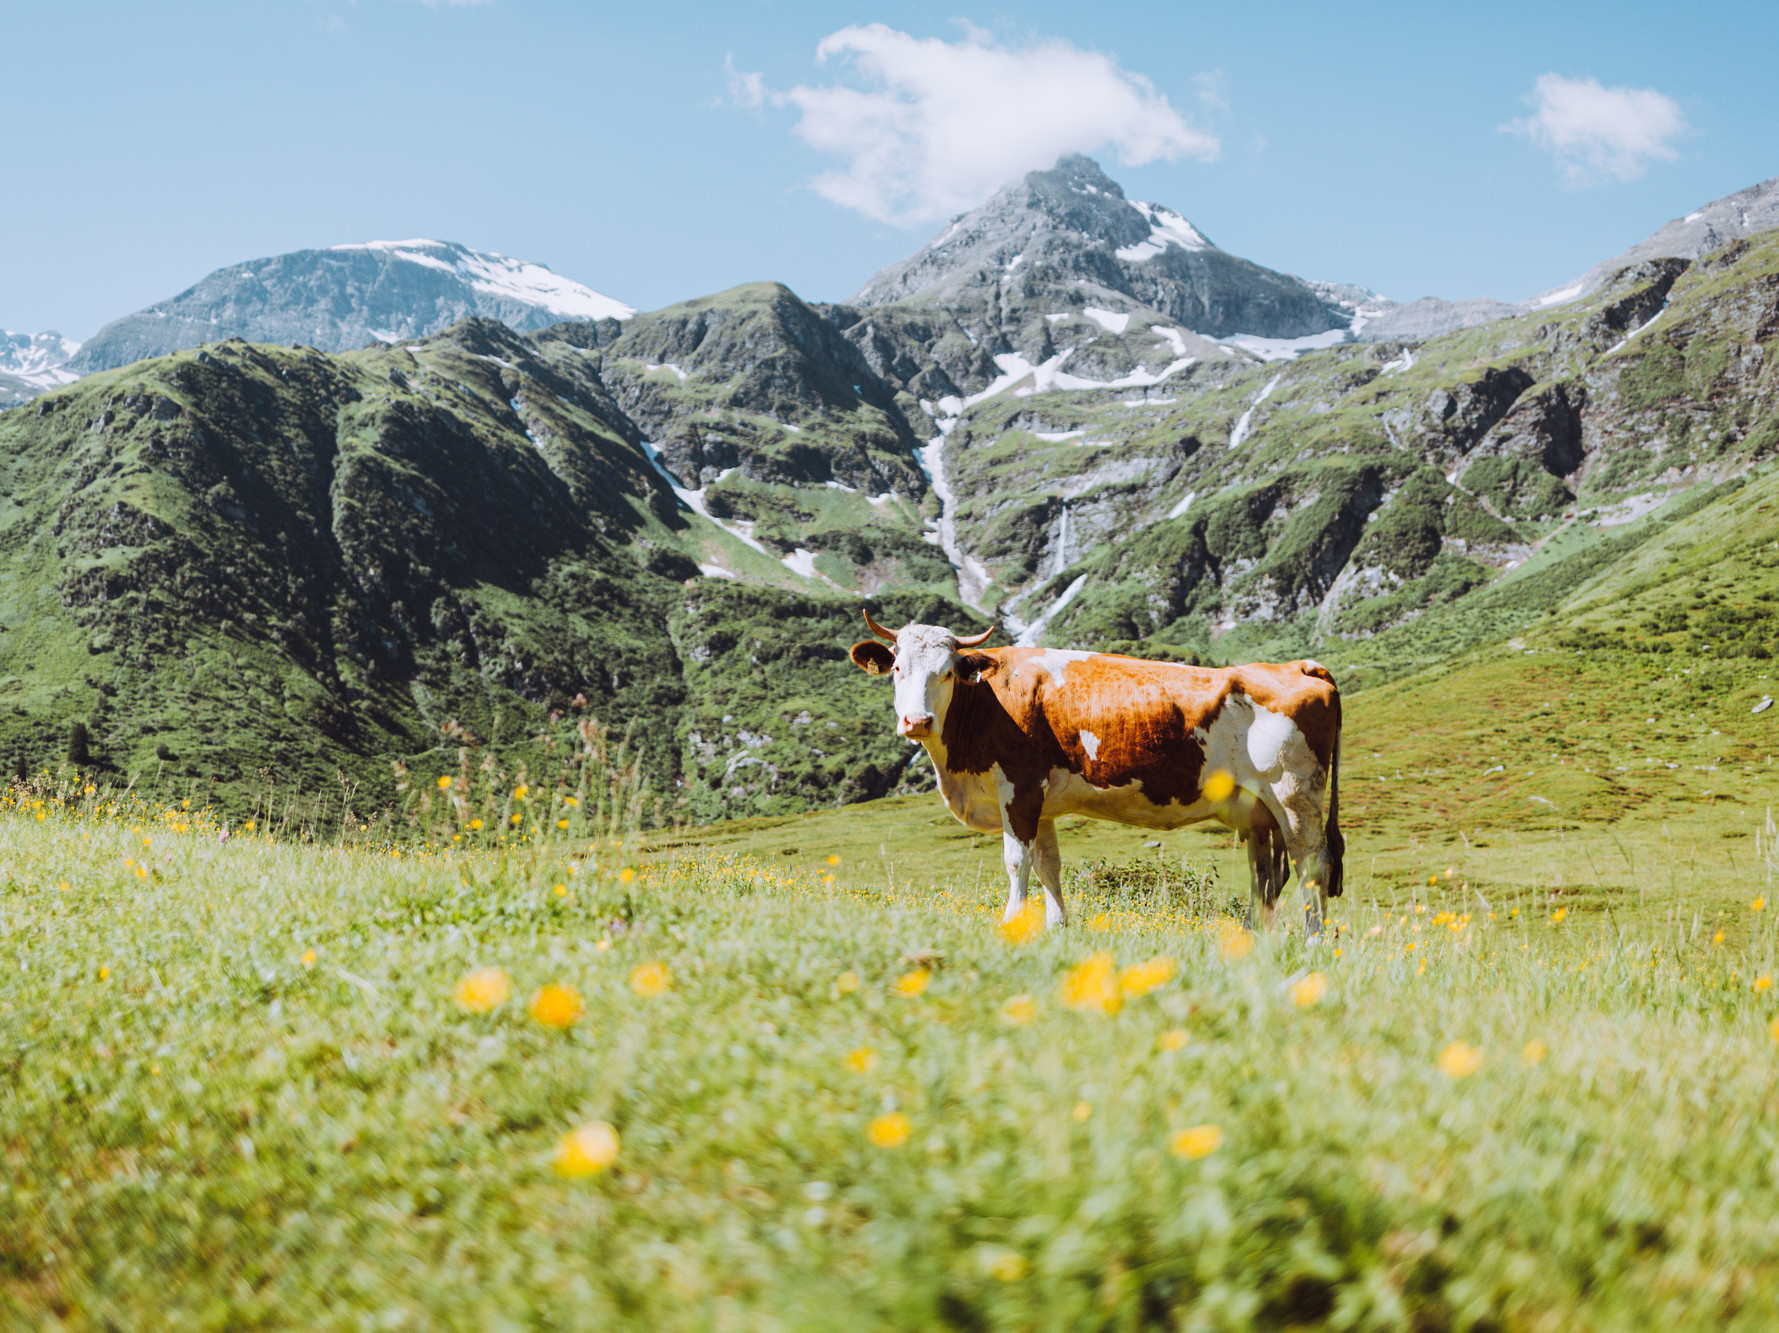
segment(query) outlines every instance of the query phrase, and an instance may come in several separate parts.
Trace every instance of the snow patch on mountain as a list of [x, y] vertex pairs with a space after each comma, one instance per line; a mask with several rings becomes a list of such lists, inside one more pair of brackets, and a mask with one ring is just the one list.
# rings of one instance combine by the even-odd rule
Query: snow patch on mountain
[[50, 330], [34, 335], [0, 330], [0, 374], [22, 382], [34, 389], [48, 390], [73, 381], [78, 376], [64, 367], [81, 345]]
[[1530, 310], [1538, 310], [1570, 302], [1580, 297], [1583, 293], [1586, 283], [1582, 280], [1577, 280], [1564, 286], [1539, 295], [1524, 304]]
[[1017, 398], [1051, 391], [1110, 390], [1150, 386], [1163, 381], [1194, 363], [1195, 357], [1176, 358], [1158, 372], [1140, 367], [1129, 374], [1113, 380], [1097, 380], [1068, 373], [1061, 368], [1077, 349], [1069, 348], [1036, 365], [1017, 353], [998, 354], [992, 359], [1001, 373], [984, 390], [960, 400], [959, 411], [1011, 390]]
[[1128, 326], [1131, 318], [1130, 313], [1122, 313], [1087, 305], [1081, 312], [1084, 316], [1110, 333], [1122, 335]]
[[1231, 435], [1228, 447], [1232, 449], [1239, 447], [1250, 433], [1252, 416], [1255, 409], [1271, 395], [1283, 378], [1284, 372], [1280, 372], [1267, 383], [1237, 421]]
[[1141, 262], [1154, 258], [1172, 245], [1191, 252], [1213, 248], [1210, 242], [1182, 215], [1163, 206], [1142, 202], [1133, 202], [1133, 207], [1149, 221], [1151, 228], [1150, 236], [1143, 241], [1115, 250], [1117, 257], [1127, 262]]
[[417, 239], [404, 241], [378, 241], [332, 246], [333, 251], [367, 250], [384, 252], [400, 260], [457, 276], [482, 295], [534, 306], [566, 319], [591, 320], [606, 318], [625, 320], [636, 314], [635, 308], [554, 272], [543, 265], [435, 240]]
[[1304, 352], [1325, 349], [1347, 341], [1351, 335], [1348, 330], [1336, 329], [1313, 335], [1291, 339], [1275, 339], [1246, 334], [1232, 335], [1220, 341], [1250, 352], [1264, 361], [1289, 360]]

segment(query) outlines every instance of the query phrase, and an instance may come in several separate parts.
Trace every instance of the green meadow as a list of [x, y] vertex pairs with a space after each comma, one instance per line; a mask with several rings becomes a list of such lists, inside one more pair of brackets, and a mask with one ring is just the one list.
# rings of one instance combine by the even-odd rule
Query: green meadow
[[205, 813], [42, 774], [0, 807], [0, 1324], [31, 1329], [1489, 1329], [1772, 1328], [1779, 1319], [1779, 946], [1773, 922], [1772, 726], [1761, 661], [1546, 646], [1497, 649], [1349, 696], [1341, 805], [1351, 859], [1335, 937], [1313, 951], [1288, 928], [1251, 938], [1229, 914], [1247, 890], [1243, 854], [1216, 828], [1160, 835], [1075, 822], [1063, 829], [1070, 928], [1000, 930], [1000, 852], [925, 797], [641, 835], [634, 783], [588, 751], [566, 785], [466, 764], [416, 796], [411, 839], [364, 827], [218, 827]]

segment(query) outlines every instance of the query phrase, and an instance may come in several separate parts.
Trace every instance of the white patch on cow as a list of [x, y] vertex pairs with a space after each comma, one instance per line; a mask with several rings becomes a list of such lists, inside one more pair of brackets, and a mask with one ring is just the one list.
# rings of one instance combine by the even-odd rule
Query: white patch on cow
[[1100, 742], [1099, 738], [1093, 732], [1084, 730], [1079, 733], [1081, 745], [1090, 761], [1096, 760]]
[[1301, 730], [1290, 716], [1261, 706], [1242, 695], [1230, 695], [1209, 727], [1193, 732], [1205, 750], [1204, 773], [1224, 770], [1233, 776], [1239, 788], [1260, 797], [1282, 827], [1293, 861], [1321, 842], [1324, 814], [1322, 796], [1327, 776]]
[[1322, 664], [1312, 659], [1303, 659], [1304, 665], [1308, 668], [1315, 670], [1325, 670]]
[[993, 782], [999, 801], [1000, 806], [1004, 810], [1014, 798], [1015, 787], [998, 762], [990, 768], [989, 775]]
[[1073, 663], [1083, 661], [1096, 656], [1094, 653], [1078, 650], [1049, 649], [1040, 656], [1031, 660], [1049, 674], [1058, 685], [1063, 681], [1068, 666]]
[[1289, 716], [1256, 706], [1248, 731], [1247, 748], [1250, 761], [1257, 774], [1270, 776], [1282, 767], [1283, 753], [1293, 736], [1300, 736], [1297, 726]]
[[1214, 817], [1218, 810], [1205, 800], [1190, 804], [1157, 804], [1148, 797], [1140, 780], [1124, 783], [1123, 787], [1098, 787], [1072, 769], [1050, 769], [1050, 785], [1044, 793], [1043, 819], [1058, 819], [1064, 815], [1088, 815], [1093, 819], [1106, 819], [1115, 824], [1130, 824], [1131, 828], [1176, 829]]
[[935, 772], [939, 793], [948, 811], [965, 826], [981, 832], [1000, 832], [1002, 828], [1000, 804], [988, 775], [958, 773], [951, 770], [947, 751], [942, 740], [936, 736], [919, 742], [926, 750]]

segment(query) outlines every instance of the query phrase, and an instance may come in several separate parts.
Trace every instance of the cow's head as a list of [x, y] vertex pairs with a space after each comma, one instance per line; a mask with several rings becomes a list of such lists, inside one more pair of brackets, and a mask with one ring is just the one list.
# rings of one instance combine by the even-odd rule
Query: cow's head
[[893, 675], [898, 734], [914, 739], [927, 739], [942, 732], [944, 715], [959, 679], [971, 684], [979, 679], [979, 667], [959, 655], [959, 648], [973, 648], [985, 642], [995, 631], [993, 627], [977, 635], [961, 639], [944, 627], [910, 624], [895, 632], [881, 627], [866, 610], [865, 619], [872, 632], [888, 643], [871, 640], [860, 641], [851, 648], [851, 659], [866, 673]]

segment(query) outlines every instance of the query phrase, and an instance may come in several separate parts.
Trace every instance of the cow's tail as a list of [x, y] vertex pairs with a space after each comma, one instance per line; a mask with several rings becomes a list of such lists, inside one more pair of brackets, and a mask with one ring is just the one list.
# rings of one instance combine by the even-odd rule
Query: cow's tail
[[1337, 721], [1330, 772], [1328, 807], [1325, 831], [1329, 871], [1327, 892], [1330, 897], [1340, 897], [1344, 889], [1344, 864], [1345, 840], [1338, 827], [1338, 795], [1341, 728]]

